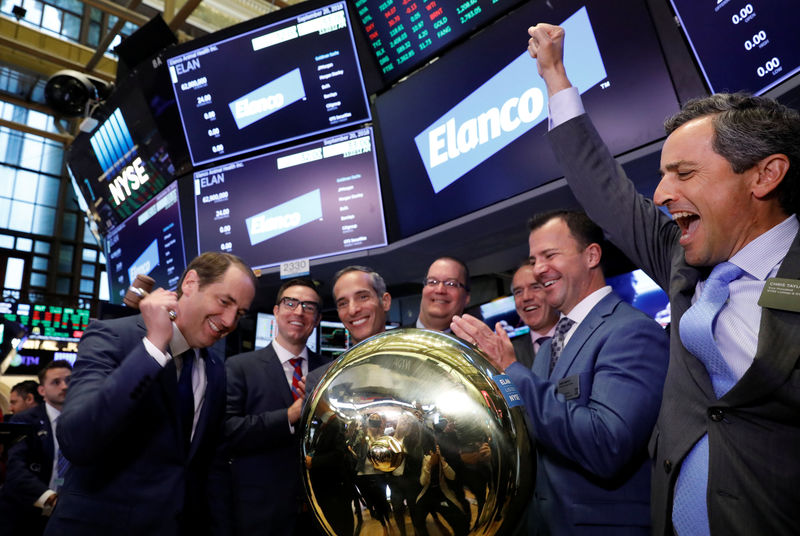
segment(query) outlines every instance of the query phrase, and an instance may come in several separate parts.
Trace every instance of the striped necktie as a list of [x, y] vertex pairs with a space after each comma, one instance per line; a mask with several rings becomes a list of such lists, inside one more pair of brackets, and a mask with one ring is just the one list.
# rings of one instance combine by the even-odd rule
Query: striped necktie
[[289, 360], [290, 365], [293, 367], [293, 371], [291, 389], [294, 400], [300, 399], [299, 388], [299, 382], [302, 381], [302, 365], [303, 357], [297, 357]]

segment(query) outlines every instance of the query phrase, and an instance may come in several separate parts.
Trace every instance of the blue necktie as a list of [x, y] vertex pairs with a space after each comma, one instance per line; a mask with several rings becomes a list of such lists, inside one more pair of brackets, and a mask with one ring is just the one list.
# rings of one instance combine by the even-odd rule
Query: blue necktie
[[190, 349], [180, 355], [183, 361], [178, 381], [178, 406], [185, 446], [191, 445], [191, 435], [194, 418], [194, 398], [192, 380], [192, 372], [195, 355], [194, 349]]
[[[705, 283], [700, 298], [685, 312], [680, 321], [680, 338], [686, 348], [702, 362], [709, 374], [715, 394], [720, 399], [736, 382], [735, 376], [719, 351], [713, 336], [713, 327], [716, 318], [729, 296], [729, 283], [741, 276], [745, 271], [730, 262], [723, 262], [714, 268]], [[682, 465], [676, 486], [672, 517], [674, 527], [679, 535], [710, 535], [707, 504], [708, 468], [709, 454], [708, 437], [706, 433], [695, 445], [687, 456]]]
[[575, 323], [574, 321], [565, 316], [563, 316], [557, 323], [551, 343], [551, 356], [549, 373], [552, 373], [556, 363], [559, 358], [564, 346], [565, 337], [567, 333]]
[[54, 491], [58, 492], [63, 485], [66, 473], [70, 465], [70, 463], [64, 455], [62, 451], [59, 446], [57, 451], [56, 466], [56, 472], [55, 489]]

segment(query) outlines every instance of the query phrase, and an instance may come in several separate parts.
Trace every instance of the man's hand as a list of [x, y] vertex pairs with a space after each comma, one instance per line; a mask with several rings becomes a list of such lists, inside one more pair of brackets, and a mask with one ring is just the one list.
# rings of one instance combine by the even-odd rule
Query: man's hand
[[143, 298], [139, 304], [139, 308], [144, 322], [147, 329], [147, 339], [159, 349], [166, 351], [173, 332], [172, 321], [168, 312], [177, 310], [177, 306], [178, 298], [176, 293], [159, 288]]
[[513, 346], [507, 334], [500, 323], [496, 324], [494, 332], [480, 320], [469, 315], [453, 316], [451, 328], [455, 335], [475, 345], [488, 356], [493, 365], [502, 371], [516, 361]]
[[539, 74], [545, 82], [550, 96], [571, 86], [563, 64], [563, 48], [565, 33], [562, 27], [541, 23], [527, 29], [529, 34], [528, 49], [530, 56], [537, 60], [537, 69]]
[[300, 419], [303, 405], [304, 397], [301, 397], [294, 401], [291, 406], [287, 409], [289, 422], [293, 427]]

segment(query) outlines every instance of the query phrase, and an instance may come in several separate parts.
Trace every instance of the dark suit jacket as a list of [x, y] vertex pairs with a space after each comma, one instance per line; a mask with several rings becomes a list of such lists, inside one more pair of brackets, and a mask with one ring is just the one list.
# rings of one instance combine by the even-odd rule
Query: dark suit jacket
[[150, 535], [189, 533], [202, 534], [208, 531], [207, 477], [209, 465], [221, 436], [224, 413], [225, 379], [223, 362], [203, 350], [207, 382], [205, 397], [191, 446], [187, 452], [183, 442], [177, 407], [177, 376], [172, 362], [163, 368], [147, 353], [142, 341], [146, 330], [140, 315], [121, 319], [91, 323], [81, 340], [66, 399], [57, 430], [60, 445], [71, 464], [53, 516], [48, 525], [47, 534]]
[[[659, 325], [612, 293], [601, 300], [580, 324], [566, 345], [553, 371], [549, 374], [551, 343], [547, 341], [539, 350], [531, 372], [518, 361], [505, 370], [520, 391], [531, 422], [531, 433], [537, 444], [538, 469], [534, 501], [535, 520], [540, 534], [649, 534], [650, 517], [648, 495], [650, 484], [650, 471], [646, 448], [658, 411], [668, 361], [667, 336]], [[565, 381], [569, 381], [580, 390], [568, 399], [558, 388]]]
[[[228, 380], [225, 428], [226, 444], [230, 458], [234, 526], [236, 534], [249, 536], [261, 534], [280, 535], [294, 533], [298, 508], [304, 495], [301, 482], [300, 434], [290, 432], [287, 409], [294, 401], [283, 369], [271, 343], [263, 349], [231, 357], [226, 363]], [[324, 364], [323, 359], [309, 350], [308, 370], [312, 370]], [[294, 431], [299, 432], [299, 422]]]
[[[690, 305], [696, 283], [708, 273], [686, 264], [678, 226], [649, 200], [638, 194], [620, 166], [614, 161], [587, 116], [580, 116], [567, 122], [550, 132], [552, 144], [572, 190], [591, 218], [608, 233], [612, 241], [669, 293], [671, 308], [670, 364], [660, 413], [651, 443], [653, 462], [652, 508], [655, 534], [672, 534], [671, 515], [674, 488], [682, 461], [697, 440], [707, 432], [710, 452], [707, 499], [711, 534], [795, 534], [800, 526], [800, 455], [800, 368], [800, 313], [763, 308], [756, 357], [751, 367], [730, 391], [717, 400], [706, 368], [680, 343], [679, 320]], [[777, 274], [782, 278], [800, 279], [800, 235], [794, 241]]]
[[530, 333], [525, 333], [511, 340], [517, 361], [524, 365], [526, 368], [530, 369], [533, 365], [535, 353], [533, 347], [533, 342]]
[[9, 448], [7, 480], [0, 490], [0, 535], [23, 534], [41, 534], [47, 518], [42, 516], [42, 510], [33, 505], [47, 489], [51, 478], [55, 452], [51, 424], [43, 403], [13, 416], [9, 422], [25, 424], [31, 426], [31, 433], [22, 440]]

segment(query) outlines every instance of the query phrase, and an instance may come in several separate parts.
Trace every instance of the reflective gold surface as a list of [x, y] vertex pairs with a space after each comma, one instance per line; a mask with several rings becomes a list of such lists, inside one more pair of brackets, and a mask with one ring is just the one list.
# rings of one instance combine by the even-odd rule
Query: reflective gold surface
[[350, 536], [370, 519], [381, 524], [384, 533], [426, 536], [434, 525], [441, 534], [482, 535], [511, 533], [528, 502], [533, 476], [530, 445], [524, 422], [524, 408], [510, 407], [492, 377], [498, 373], [477, 349], [450, 335], [425, 330], [407, 329], [390, 331], [368, 339], [344, 354], [331, 366], [307, 402], [301, 421], [303, 429], [304, 484], [314, 513], [329, 535]]

